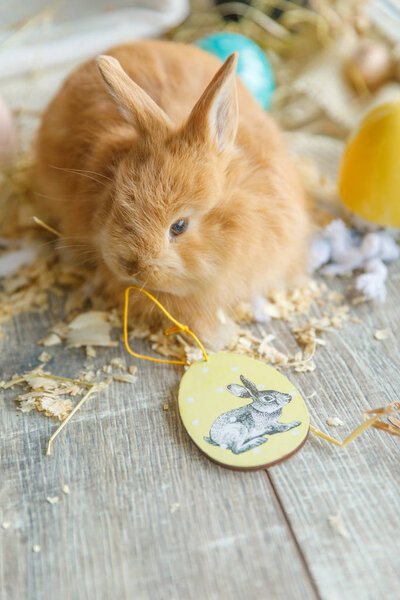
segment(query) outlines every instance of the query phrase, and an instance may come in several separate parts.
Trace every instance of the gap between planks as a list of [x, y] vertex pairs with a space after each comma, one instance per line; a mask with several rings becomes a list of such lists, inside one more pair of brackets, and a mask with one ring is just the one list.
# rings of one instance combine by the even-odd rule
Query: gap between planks
[[284, 506], [273, 480], [267, 468], [264, 472], [268, 480], [274, 495], [278, 509], [281, 514], [289, 535], [293, 543], [302, 565], [306, 576], [309, 582], [310, 586], [314, 593], [316, 600], [322, 600], [320, 593], [315, 580], [311, 572], [309, 565], [296, 536], [289, 518], [284, 508]]

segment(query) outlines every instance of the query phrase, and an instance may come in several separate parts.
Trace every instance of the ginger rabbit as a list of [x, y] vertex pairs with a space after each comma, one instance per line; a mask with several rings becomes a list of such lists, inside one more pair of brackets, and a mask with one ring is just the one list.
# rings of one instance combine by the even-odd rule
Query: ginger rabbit
[[[112, 49], [106, 55], [82, 64], [68, 78], [45, 112], [38, 135], [36, 182], [42, 217], [59, 229], [80, 263], [86, 262], [93, 270], [95, 284], [118, 303], [122, 301], [124, 288], [131, 284], [143, 286], [154, 294], [174, 316], [205, 337], [218, 336], [220, 308], [226, 312], [238, 302], [266, 292], [272, 286], [291, 285], [305, 269], [309, 224], [304, 195], [296, 170], [286, 150], [277, 126], [235, 76], [236, 54], [231, 55], [222, 66], [219, 60], [198, 48], [164, 41], [142, 41]], [[147, 299], [134, 296], [131, 314], [146, 322], [155, 322], [159, 314]]]

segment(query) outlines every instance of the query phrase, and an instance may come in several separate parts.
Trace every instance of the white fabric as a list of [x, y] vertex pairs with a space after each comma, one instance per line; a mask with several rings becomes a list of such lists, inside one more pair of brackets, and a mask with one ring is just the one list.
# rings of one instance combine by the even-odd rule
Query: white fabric
[[[99, 14], [95, 14], [82, 19], [81, 12], [82, 1], [69, 0], [69, 5], [76, 5], [75, 20], [52, 22], [47, 13], [43, 11], [43, 17], [38, 16], [37, 22], [13, 33], [13, 29], [3, 30], [1, 38], [6, 41], [0, 52], [0, 79], [24, 75], [34, 70], [46, 69], [72, 61], [81, 60], [114, 45], [140, 38], [156, 36], [184, 19], [188, 11], [187, 0], [161, 0], [151, 3], [143, 1], [130, 2], [130, 8], [121, 8], [110, 12], [102, 10], [101, 2], [98, 3]], [[31, 11], [33, 2], [29, 4]]]
[[14, 112], [19, 113], [18, 126], [20, 150], [28, 150], [38, 121], [39, 114], [59, 87], [62, 81], [75, 66], [89, 57], [105, 51], [111, 46], [147, 37], [157, 37], [183, 20], [189, 12], [188, 0], [115, 0], [111, 3], [107, 0], [69, 0], [65, 3], [49, 3], [45, 0], [13, 0], [6, 14], [1, 13], [0, 40], [0, 86], [1, 94]]

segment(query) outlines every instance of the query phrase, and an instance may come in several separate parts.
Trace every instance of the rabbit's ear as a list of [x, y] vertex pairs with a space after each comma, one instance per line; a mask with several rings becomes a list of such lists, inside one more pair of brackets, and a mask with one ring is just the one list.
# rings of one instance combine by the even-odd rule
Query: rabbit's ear
[[236, 396], [243, 398], [247, 398], [251, 397], [251, 395], [248, 390], [244, 387], [240, 385], [234, 384], [229, 384], [228, 386], [227, 384], [227, 389], [233, 394]]
[[121, 66], [118, 60], [113, 57], [106, 55], [99, 55], [97, 59], [96, 63], [108, 91], [115, 100], [119, 107], [122, 114], [127, 120], [132, 122], [141, 133], [150, 133], [164, 129], [167, 130], [171, 126], [171, 122], [166, 114], [152, 99], [147, 93], [128, 76]]
[[248, 379], [246, 378], [242, 375], [240, 375], [240, 378], [242, 382], [246, 388], [249, 392], [251, 396], [257, 396], [259, 392], [255, 384]]
[[186, 129], [192, 137], [200, 137], [201, 140], [209, 143], [216, 148], [218, 152], [230, 149], [234, 143], [238, 126], [238, 106], [235, 73], [239, 53], [235, 52], [229, 56], [206, 89], [194, 107], [188, 120]]

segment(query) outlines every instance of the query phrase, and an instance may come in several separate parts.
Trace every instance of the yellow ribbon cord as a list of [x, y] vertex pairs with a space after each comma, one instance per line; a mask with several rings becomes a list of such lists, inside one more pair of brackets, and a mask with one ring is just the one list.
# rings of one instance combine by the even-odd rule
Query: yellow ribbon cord
[[163, 359], [154, 358], [149, 356], [139, 354], [134, 352], [129, 345], [128, 336], [129, 297], [130, 291], [133, 289], [142, 293], [155, 303], [158, 307], [174, 324], [174, 326], [167, 329], [164, 334], [169, 335], [173, 333], [181, 332], [189, 334], [195, 341], [201, 349], [206, 361], [208, 361], [208, 356], [204, 347], [196, 335], [185, 325], [176, 320], [155, 297], [145, 290], [136, 286], [129, 286], [125, 291], [124, 318], [124, 342], [126, 350], [134, 357], [160, 363], [175, 364], [188, 365], [187, 361], [183, 361]]
[[[367, 429], [371, 427], [383, 430], [393, 435], [400, 436], [400, 432], [398, 432], [390, 425], [385, 423], [379, 422], [380, 417], [383, 416], [392, 414], [396, 412], [400, 409], [400, 403], [396, 401], [385, 407], [367, 410], [363, 414], [364, 422], [359, 426], [342, 442], [339, 441], [310, 425], [310, 431], [316, 435], [324, 439], [329, 442], [341, 447], [345, 447], [346, 446], [355, 439]], [[372, 413], [373, 417], [367, 417]]]

